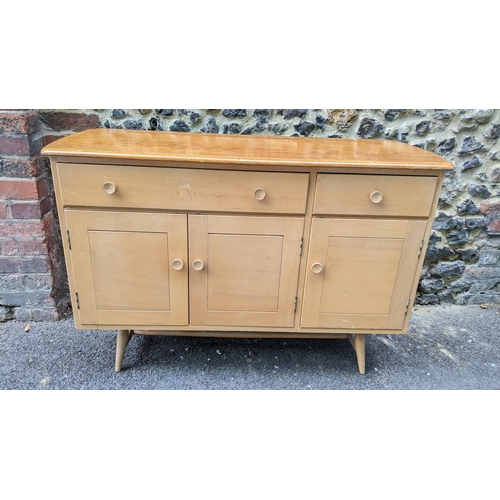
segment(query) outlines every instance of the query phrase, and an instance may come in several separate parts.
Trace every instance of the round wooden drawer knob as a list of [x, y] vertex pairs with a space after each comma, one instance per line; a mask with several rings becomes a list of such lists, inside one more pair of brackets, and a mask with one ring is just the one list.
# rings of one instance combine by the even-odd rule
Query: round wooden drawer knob
[[372, 202], [376, 204], [380, 203], [382, 201], [383, 197], [382, 193], [379, 191], [375, 191], [371, 194], [370, 198], [371, 202]]
[[175, 270], [180, 270], [182, 269], [184, 265], [183, 261], [179, 259], [176, 259], [172, 261], [172, 268]]
[[102, 187], [102, 188], [105, 193], [110, 195], [116, 192], [117, 187], [111, 182], [105, 182]]
[[254, 198], [259, 201], [263, 200], [265, 198], [266, 194], [265, 189], [261, 188], [256, 188], [253, 193]]
[[312, 264], [311, 268], [312, 272], [317, 274], [321, 273], [323, 269], [323, 265], [321, 263], [317, 263]]
[[204, 268], [204, 264], [203, 261], [199, 260], [194, 260], [192, 264], [192, 266], [195, 270], [199, 271], [203, 269]]

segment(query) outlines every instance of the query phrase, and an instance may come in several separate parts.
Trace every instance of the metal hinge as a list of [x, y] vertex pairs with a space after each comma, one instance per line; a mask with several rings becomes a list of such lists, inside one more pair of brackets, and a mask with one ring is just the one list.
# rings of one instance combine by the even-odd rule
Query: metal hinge
[[71, 250], [71, 243], [69, 230], [65, 231], [67, 232], [67, 237], [69, 249]]
[[406, 308], [405, 307], [405, 312], [404, 314], [406, 315], [408, 311], [409, 307], [409, 305], [411, 300], [410, 297], [407, 301]]
[[422, 240], [421, 243], [419, 250], [418, 257], [419, 258], [421, 254], [424, 243], [424, 240]]
[[78, 292], [75, 292], [77, 307], [77, 309], [80, 309], [80, 305], [79, 300]]
[[297, 307], [297, 303], [298, 297], [297, 295], [294, 300], [294, 312], [296, 312]]
[[304, 238], [301, 238], [300, 249], [299, 255], [301, 256], [302, 254], [303, 244]]

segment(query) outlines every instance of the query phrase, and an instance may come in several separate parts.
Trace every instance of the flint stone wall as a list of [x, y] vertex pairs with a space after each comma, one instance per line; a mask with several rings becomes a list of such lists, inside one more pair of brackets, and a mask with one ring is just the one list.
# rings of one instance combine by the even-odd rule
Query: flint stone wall
[[417, 303], [424, 304], [452, 303], [461, 304], [500, 303], [500, 297], [500, 141], [500, 110], [488, 109], [396, 109], [374, 110], [339, 109], [204, 109], [116, 109], [111, 110], [88, 110], [98, 114], [103, 127], [231, 134], [288, 135], [296, 136], [389, 139], [408, 143], [437, 154], [453, 163], [455, 169], [446, 175], [420, 281]]

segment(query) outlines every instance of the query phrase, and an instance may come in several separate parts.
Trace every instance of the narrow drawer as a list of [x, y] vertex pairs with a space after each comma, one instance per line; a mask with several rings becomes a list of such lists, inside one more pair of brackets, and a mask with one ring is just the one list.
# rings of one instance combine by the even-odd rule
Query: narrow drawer
[[344, 174], [318, 174], [314, 206], [314, 214], [384, 216], [402, 216], [425, 217], [429, 216], [438, 180], [438, 177], [404, 176], [369, 175]]
[[209, 170], [182, 168], [144, 167], [86, 164], [58, 163], [60, 187], [64, 206], [80, 206], [147, 209], [221, 211], [230, 212], [287, 213], [300, 214], [305, 213], [309, 177], [308, 173], [296, 173]]

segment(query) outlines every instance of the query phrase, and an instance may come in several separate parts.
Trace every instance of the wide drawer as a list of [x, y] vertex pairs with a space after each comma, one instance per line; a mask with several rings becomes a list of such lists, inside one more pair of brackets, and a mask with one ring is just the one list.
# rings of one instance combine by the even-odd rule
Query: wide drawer
[[425, 217], [429, 216], [438, 180], [438, 177], [374, 175], [340, 174], [319, 174], [317, 180], [317, 186], [314, 205], [314, 214], [385, 216], [402, 216]]
[[64, 206], [81, 206], [127, 208], [179, 210], [196, 210], [234, 212], [285, 213], [301, 214], [305, 213], [309, 177], [308, 173], [296, 173], [211, 170], [180, 168], [143, 167], [107, 165], [58, 163], [60, 187]]

